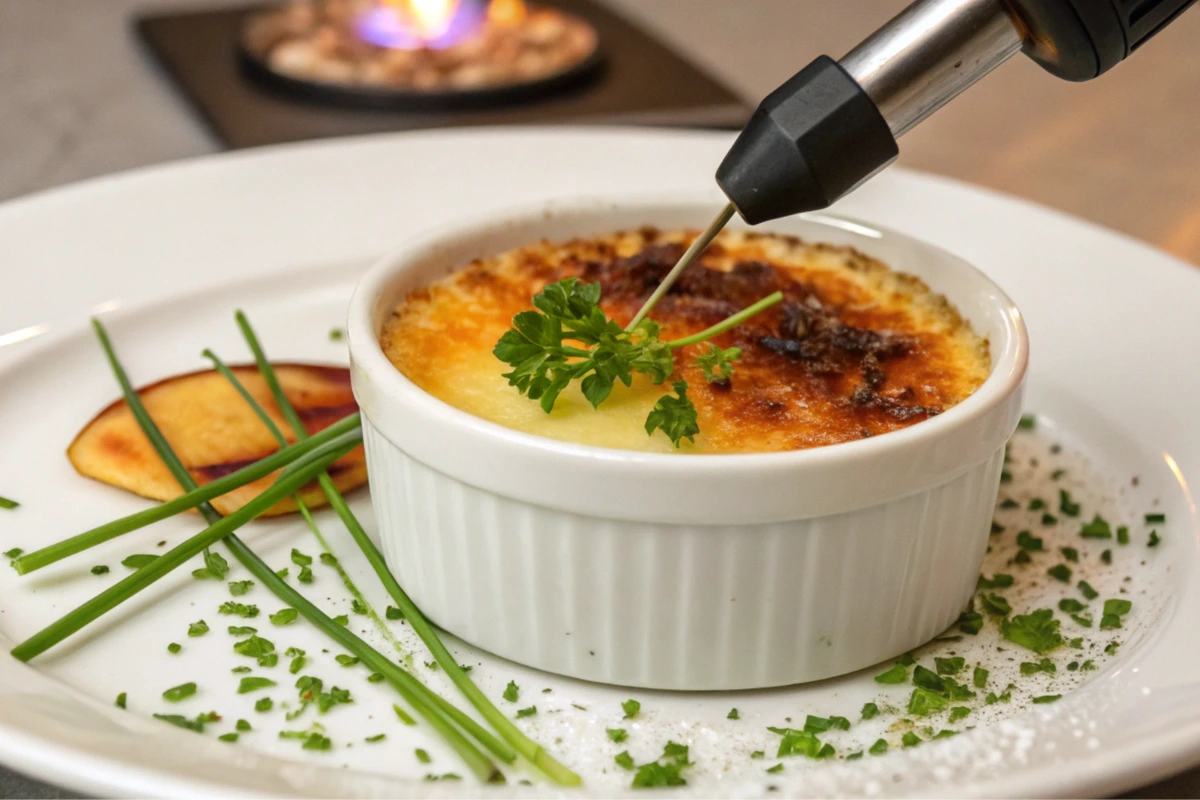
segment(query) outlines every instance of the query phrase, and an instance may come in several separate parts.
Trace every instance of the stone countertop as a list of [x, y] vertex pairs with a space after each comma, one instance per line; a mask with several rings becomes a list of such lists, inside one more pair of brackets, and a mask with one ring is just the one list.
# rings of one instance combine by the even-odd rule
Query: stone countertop
[[[1122, 231], [1200, 265], [1200, 46], [1200, 11], [1191, 11], [1110, 75], [1085, 85], [1057, 81], [1023, 58], [1009, 63], [902, 139], [900, 164], [954, 177], [1045, 204]], [[0, 200], [109, 172], [219, 151], [220, 147], [169, 84], [149, 62], [134, 39], [129, 19], [135, 10], [242, 4], [243, 0], [0, 0]], [[900, 0], [607, 0], [727, 82], [752, 104], [818, 54], [841, 55], [906, 4]], [[60, 798], [71, 795], [0, 768], [0, 797]], [[1200, 769], [1128, 794], [1132, 797], [1200, 797]]]

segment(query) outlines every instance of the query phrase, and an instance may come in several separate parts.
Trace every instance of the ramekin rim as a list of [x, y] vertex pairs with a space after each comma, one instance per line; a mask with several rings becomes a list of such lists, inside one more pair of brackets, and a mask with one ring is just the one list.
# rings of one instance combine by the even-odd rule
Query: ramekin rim
[[[712, 194], [691, 192], [585, 195], [547, 199], [510, 208], [473, 214], [422, 232], [376, 260], [356, 285], [348, 308], [347, 333], [351, 362], [370, 369], [374, 378], [391, 384], [391, 389], [423, 411], [449, 419], [473, 432], [503, 445], [561, 458], [621, 463], [670, 471], [722, 472], [731, 468], [818, 468], [830, 462], [867, 458], [949, 435], [996, 408], [1020, 388], [1028, 368], [1029, 342], [1023, 315], [1006, 292], [979, 268], [946, 249], [885, 226], [828, 211], [801, 216], [805, 220], [855, 233], [854, 227], [865, 227], [885, 238], [895, 238], [933, 251], [980, 282], [980, 290], [996, 302], [1005, 335], [1001, 354], [992, 353], [992, 369], [984, 383], [964, 400], [935, 417], [901, 429], [865, 439], [791, 451], [713, 454], [655, 453], [575, 443], [523, 432], [482, 418], [452, 406], [416, 385], [386, 358], [374, 329], [375, 297], [412, 264], [403, 262], [403, 256], [424, 250], [455, 237], [469, 236], [503, 224], [534, 222], [550, 213], [561, 215], [621, 207], [693, 204], [711, 206]], [[363, 408], [364, 415], [370, 417], [371, 409]]]

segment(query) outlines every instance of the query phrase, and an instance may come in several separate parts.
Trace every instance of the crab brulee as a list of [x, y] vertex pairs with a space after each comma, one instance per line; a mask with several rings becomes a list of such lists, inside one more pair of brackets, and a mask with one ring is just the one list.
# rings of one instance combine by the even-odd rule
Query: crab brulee
[[[468, 264], [439, 281], [410, 293], [385, 322], [380, 341], [390, 362], [425, 392], [470, 414], [527, 433], [594, 446], [656, 452], [739, 453], [798, 450], [862, 439], [919, 423], [961, 402], [983, 383], [991, 369], [987, 344], [946, 300], [922, 283], [850, 248], [806, 243], [794, 237], [732, 230], [719, 236], [630, 333], [624, 330], [697, 233], [645, 228], [561, 244], [540, 242]], [[715, 326], [720, 330], [711, 336], [695, 336]], [[736, 314], [738, 325], [719, 326]]]

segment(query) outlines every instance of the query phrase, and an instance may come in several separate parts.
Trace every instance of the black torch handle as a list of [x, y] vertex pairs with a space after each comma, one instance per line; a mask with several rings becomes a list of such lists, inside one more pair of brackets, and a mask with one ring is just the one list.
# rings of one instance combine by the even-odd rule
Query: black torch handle
[[1085, 81], [1097, 77], [1121, 62], [1190, 7], [1196, 0], [1006, 0], [1013, 14], [1025, 28], [1024, 52], [1053, 74], [1072, 81]]

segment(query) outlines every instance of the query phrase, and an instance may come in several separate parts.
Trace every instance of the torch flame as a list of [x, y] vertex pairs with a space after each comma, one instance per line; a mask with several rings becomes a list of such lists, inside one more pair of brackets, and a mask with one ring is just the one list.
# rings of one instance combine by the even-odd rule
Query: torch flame
[[445, 34], [449, 29], [457, 11], [460, 0], [383, 0], [384, 4], [392, 9], [403, 19], [407, 21], [413, 33], [423, 40], [433, 40]]
[[523, 0], [491, 0], [488, 9], [488, 22], [502, 26], [512, 26], [520, 24], [526, 17], [527, 13], [526, 5]]

